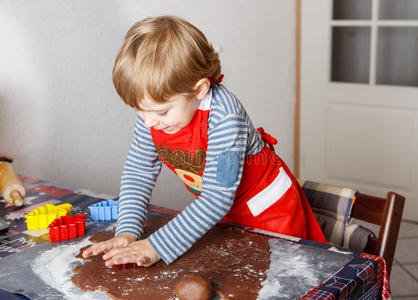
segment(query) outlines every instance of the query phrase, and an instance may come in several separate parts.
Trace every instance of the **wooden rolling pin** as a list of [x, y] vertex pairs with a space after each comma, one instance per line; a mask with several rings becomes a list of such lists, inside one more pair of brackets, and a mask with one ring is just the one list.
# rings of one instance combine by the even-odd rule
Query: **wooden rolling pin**
[[16, 206], [20, 206], [23, 204], [23, 200], [26, 195], [25, 189], [19, 178], [14, 170], [11, 165], [12, 160], [6, 157], [0, 156], [0, 192], [3, 198], [10, 204]]

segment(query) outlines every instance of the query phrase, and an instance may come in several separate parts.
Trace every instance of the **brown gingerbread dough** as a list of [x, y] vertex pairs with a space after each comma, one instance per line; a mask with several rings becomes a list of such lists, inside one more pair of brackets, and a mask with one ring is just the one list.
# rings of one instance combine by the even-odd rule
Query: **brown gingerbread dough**
[[[84, 264], [75, 268], [75, 273], [71, 279], [74, 284], [84, 291], [102, 290], [115, 299], [174, 299], [176, 285], [187, 275], [198, 275], [211, 282], [214, 290], [223, 299], [237, 299], [241, 300], [256, 299], [269, 264], [269, 256], [268, 239], [262, 236], [232, 229], [223, 229], [215, 227], [194, 244], [192, 248], [172, 264], [168, 265], [161, 261], [148, 268], [110, 268], [106, 267], [101, 255], [89, 258]], [[168, 219], [149, 217], [145, 224], [146, 237], [166, 223]], [[101, 231], [89, 239], [94, 242], [104, 241], [114, 236], [114, 231]], [[82, 258], [81, 254], [85, 247], [80, 250], [78, 258]]]
[[177, 297], [181, 300], [209, 300], [211, 296], [212, 292], [212, 288], [211, 283], [207, 280], [200, 276], [194, 275], [190, 275], [185, 277], [176, 285], [175, 292]]

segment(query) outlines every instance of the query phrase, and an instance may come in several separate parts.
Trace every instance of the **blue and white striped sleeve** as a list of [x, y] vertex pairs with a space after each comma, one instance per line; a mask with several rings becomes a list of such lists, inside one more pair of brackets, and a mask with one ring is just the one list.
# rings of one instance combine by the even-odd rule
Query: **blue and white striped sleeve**
[[236, 191], [240, 183], [246, 151], [248, 135], [248, 125], [244, 116], [238, 114], [229, 114], [218, 120], [216, 125], [208, 135], [208, 146], [206, 156], [206, 163], [204, 173], [202, 179], [202, 191], [201, 195], [165, 226], [161, 228], [150, 236], [148, 240], [159, 255], [169, 265], [193, 246], [192, 245], [227, 214], [233, 203]]
[[140, 239], [143, 233], [143, 227], [146, 216], [148, 204], [157, 178], [160, 172], [162, 164], [156, 151], [151, 135], [150, 130], [144, 126], [143, 120], [138, 115], [136, 119], [134, 131], [134, 138], [129, 150], [121, 179], [121, 185], [119, 199], [119, 210], [115, 236], [125, 233], [130, 233], [135, 235]]

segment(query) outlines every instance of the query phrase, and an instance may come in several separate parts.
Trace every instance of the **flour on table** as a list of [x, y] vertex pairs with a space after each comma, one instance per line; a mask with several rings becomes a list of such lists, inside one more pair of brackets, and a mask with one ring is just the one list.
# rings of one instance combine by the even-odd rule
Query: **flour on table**
[[270, 257], [270, 263], [269, 268], [266, 273], [266, 279], [261, 283], [262, 287], [259, 292], [257, 300], [299, 299], [316, 287], [352, 259], [351, 255], [334, 252], [311, 246], [298, 244], [281, 239], [269, 239]]
[[92, 299], [110, 299], [105, 292], [100, 291], [90, 292], [86, 292], [82, 291], [72, 283], [71, 276], [74, 274], [73, 269], [78, 264], [82, 264], [81, 260], [74, 257], [79, 253], [81, 248], [91, 244], [86, 236], [81, 242], [78, 241], [74, 243], [59, 245], [51, 249], [44, 252], [35, 259], [31, 266], [33, 273], [37, 275], [48, 285], [64, 294], [65, 299], [89, 300]]

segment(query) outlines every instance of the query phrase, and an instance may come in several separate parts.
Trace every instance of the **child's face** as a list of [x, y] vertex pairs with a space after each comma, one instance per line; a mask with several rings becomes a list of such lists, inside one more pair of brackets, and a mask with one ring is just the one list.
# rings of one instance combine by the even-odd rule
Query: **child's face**
[[171, 134], [178, 132], [181, 129], [185, 127], [191, 122], [199, 104], [199, 100], [197, 97], [190, 95], [180, 94], [172, 97], [168, 102], [160, 104], [153, 101], [149, 98], [145, 96], [140, 103], [140, 110], [138, 110], [139, 114], [144, 121], [146, 127], [161, 130], [166, 133]]

